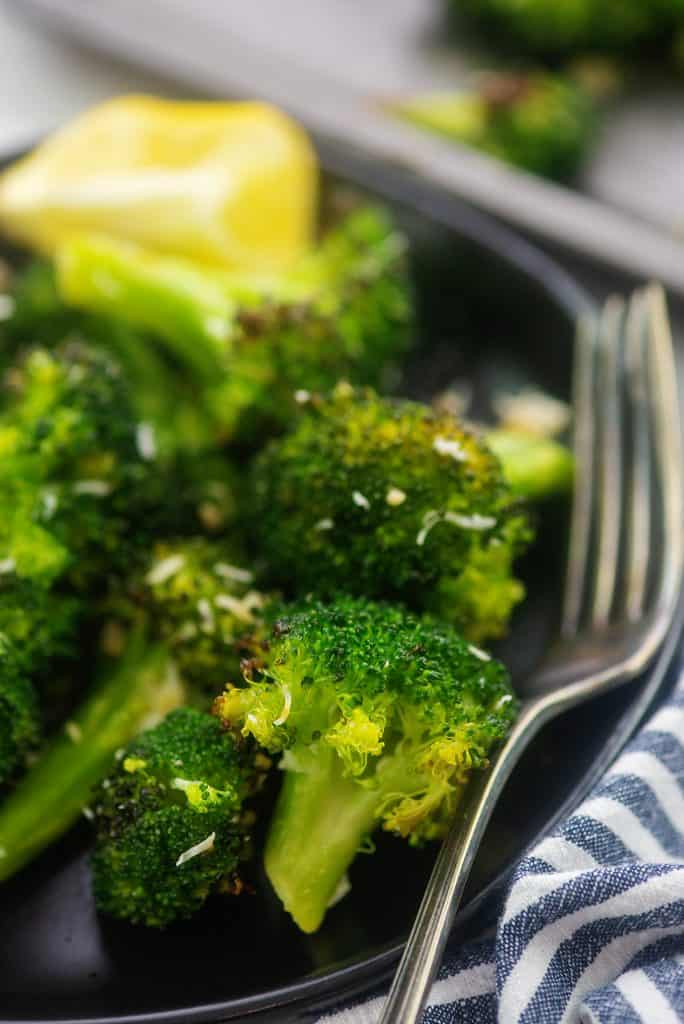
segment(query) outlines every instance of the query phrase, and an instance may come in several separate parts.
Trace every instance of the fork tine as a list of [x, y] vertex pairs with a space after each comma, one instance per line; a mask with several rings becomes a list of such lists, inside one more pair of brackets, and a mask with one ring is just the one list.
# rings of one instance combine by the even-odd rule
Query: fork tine
[[594, 485], [595, 431], [594, 400], [594, 364], [599, 323], [595, 317], [589, 315], [578, 322], [573, 380], [573, 450], [575, 465], [582, 468], [582, 474], [577, 473], [574, 484], [569, 547], [561, 621], [561, 635], [568, 638], [576, 635], [579, 626], [589, 562]]
[[649, 331], [648, 344], [650, 401], [653, 408], [654, 424], [654, 444], [661, 497], [659, 504], [659, 516], [663, 539], [662, 567], [657, 577], [658, 583], [652, 604], [655, 611], [667, 606], [678, 590], [684, 557], [684, 489], [682, 481], [682, 444], [676, 364], [665, 295], [661, 286], [652, 283], [646, 290], [646, 300], [649, 317]]
[[621, 362], [624, 335], [625, 303], [615, 296], [606, 302], [601, 320], [600, 341], [598, 356], [597, 393], [595, 397], [598, 407], [599, 436], [598, 441], [599, 463], [597, 494], [598, 509], [596, 555], [596, 570], [589, 611], [592, 626], [597, 629], [605, 627], [608, 623], [615, 596], [618, 573], [618, 561], [623, 515], [623, 446], [621, 384], [622, 367]]
[[626, 351], [627, 385], [630, 408], [631, 430], [631, 469], [629, 483], [625, 573], [625, 613], [631, 622], [639, 621], [643, 617], [651, 554], [651, 490], [653, 481], [652, 462], [652, 404], [648, 402], [649, 382], [647, 359], [648, 326], [649, 322], [647, 292], [640, 291], [634, 294], [628, 310], [626, 329]]

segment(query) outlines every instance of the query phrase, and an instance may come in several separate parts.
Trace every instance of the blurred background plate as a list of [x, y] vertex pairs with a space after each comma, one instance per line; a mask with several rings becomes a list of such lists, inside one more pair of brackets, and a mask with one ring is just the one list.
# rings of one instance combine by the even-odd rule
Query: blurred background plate
[[[321, 931], [312, 937], [299, 933], [263, 884], [256, 893], [228, 905], [217, 899], [191, 922], [159, 933], [97, 918], [93, 906], [87, 864], [89, 833], [85, 823], [4, 888], [0, 911], [0, 1016], [3, 1022], [81, 1022], [222, 1021], [246, 1018], [284, 1022], [311, 1021], [317, 1009], [378, 983], [395, 962], [419, 902], [436, 850], [416, 851], [390, 836], [381, 836], [375, 856], [357, 858], [351, 873], [352, 892], [331, 911]], [[471, 381], [476, 413], [485, 413], [493, 389], [521, 382], [533, 383], [563, 398], [568, 396], [575, 318], [590, 302], [572, 280], [542, 253], [461, 203], [414, 184], [405, 174], [355, 160], [323, 147], [329, 181], [364, 187], [390, 202], [410, 238], [420, 324], [420, 343], [406, 375], [406, 389], [425, 397], [455, 381]], [[519, 854], [547, 828], [568, 801], [576, 804], [618, 751], [663, 685], [662, 664], [657, 673], [564, 717], [541, 734], [517, 770], [500, 803], [479, 856], [457, 927], [464, 936], [477, 910], [479, 929]], [[541, 519], [539, 543], [523, 568], [530, 594], [501, 653], [518, 676], [530, 668], [545, 645], [556, 615], [563, 558], [564, 509]]]
[[10, 0], [13, 13], [25, 11], [96, 49], [209, 94], [260, 96], [283, 105], [319, 133], [398, 164], [410, 165], [419, 175], [539, 235], [641, 276], [654, 276], [684, 294], [684, 119], [682, 115], [682, 89], [653, 78], [632, 88], [609, 112], [601, 139], [574, 192], [500, 165], [484, 156], [430, 136], [383, 114], [376, 105], [377, 98], [460, 85], [472, 67], [491, 65], [493, 58], [462, 36], [447, 38], [444, 0], [290, 0], [261, 0], [257, 3], [217, 3], [213, 0], [117, 0], [116, 4], [83, 0]]

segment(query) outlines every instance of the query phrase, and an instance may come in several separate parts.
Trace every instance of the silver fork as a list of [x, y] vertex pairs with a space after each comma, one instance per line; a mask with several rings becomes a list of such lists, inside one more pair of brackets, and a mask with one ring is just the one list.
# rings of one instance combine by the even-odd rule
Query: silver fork
[[684, 536], [684, 482], [675, 360], [664, 294], [657, 284], [634, 293], [627, 303], [618, 298], [609, 299], [599, 316], [586, 319], [577, 328], [573, 398], [576, 475], [561, 625], [558, 638], [541, 667], [518, 687], [522, 710], [510, 736], [489, 767], [470, 786], [464, 808], [441, 848], [380, 1020], [380, 1024], [414, 1024], [419, 1020], [481, 839], [503, 787], [522, 754], [542, 726], [560, 713], [640, 674], [658, 652], [672, 624], [682, 583]]

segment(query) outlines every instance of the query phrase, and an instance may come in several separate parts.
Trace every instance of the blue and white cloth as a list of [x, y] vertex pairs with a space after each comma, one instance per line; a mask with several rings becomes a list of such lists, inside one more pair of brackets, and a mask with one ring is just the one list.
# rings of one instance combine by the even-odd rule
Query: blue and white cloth
[[[449, 952], [434, 986], [424, 1018], [425, 1024], [671, 1024], [684, 1021], [684, 671], [671, 697], [643, 727], [586, 801], [520, 862], [501, 905], [495, 932], [473, 945]], [[324, 1017], [325, 1024], [375, 1024], [384, 999], [380, 996]]]

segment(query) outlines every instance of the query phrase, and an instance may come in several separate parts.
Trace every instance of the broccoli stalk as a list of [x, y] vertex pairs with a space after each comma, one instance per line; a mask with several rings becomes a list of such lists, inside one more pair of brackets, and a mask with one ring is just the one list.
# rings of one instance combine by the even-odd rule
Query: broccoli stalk
[[231, 728], [249, 736], [271, 753], [282, 752], [283, 784], [266, 843], [265, 866], [272, 885], [301, 930], [316, 931], [358, 851], [375, 828], [382, 827], [416, 845], [444, 835], [471, 772], [486, 764], [489, 750], [504, 737], [516, 712], [506, 670], [486, 653], [472, 646], [446, 625], [414, 616], [397, 606], [344, 596], [327, 605], [313, 600], [287, 609], [245, 676], [246, 687], [230, 687], [215, 701], [215, 713]]
[[500, 460], [505, 478], [515, 493], [531, 501], [539, 501], [568, 493], [572, 487], [574, 468], [573, 455], [566, 447], [552, 439], [516, 430], [494, 429], [487, 431], [485, 436], [488, 446]]
[[116, 751], [141, 730], [155, 723], [168, 711], [184, 701], [184, 692], [169, 656], [161, 646], [149, 646], [142, 630], [131, 636], [124, 658], [96, 684], [90, 695], [75, 716], [47, 746], [0, 807], [0, 881], [7, 879], [69, 828], [77, 819], [89, 802], [91, 787], [106, 771]]
[[306, 932], [316, 931], [355, 857], [376, 827], [378, 810], [385, 795], [390, 795], [391, 790], [363, 788], [356, 780], [345, 775], [343, 763], [333, 749], [320, 750], [303, 768], [300, 759], [296, 770], [286, 771], [275, 811], [269, 825], [269, 832], [264, 854], [266, 872], [286, 911], [293, 917], [300, 929]]
[[144, 329], [183, 367], [199, 391], [201, 405], [222, 438], [252, 441], [287, 424], [296, 410], [296, 392], [330, 389], [340, 377], [378, 384], [388, 368], [407, 346], [410, 311], [409, 290], [403, 257], [405, 242], [382, 210], [362, 207], [345, 217], [325, 235], [318, 247], [285, 272], [276, 275], [207, 270], [188, 261], [162, 257], [105, 237], [73, 237], [56, 254], [58, 288], [66, 305], [114, 317], [136, 329]]

